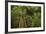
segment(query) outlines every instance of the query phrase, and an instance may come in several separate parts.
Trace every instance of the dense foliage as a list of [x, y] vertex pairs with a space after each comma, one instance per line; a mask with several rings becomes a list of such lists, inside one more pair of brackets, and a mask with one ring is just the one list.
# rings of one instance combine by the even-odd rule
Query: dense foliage
[[11, 28], [22, 28], [35, 27], [40, 27], [41, 25], [41, 7], [39, 6], [23, 6], [11, 5]]

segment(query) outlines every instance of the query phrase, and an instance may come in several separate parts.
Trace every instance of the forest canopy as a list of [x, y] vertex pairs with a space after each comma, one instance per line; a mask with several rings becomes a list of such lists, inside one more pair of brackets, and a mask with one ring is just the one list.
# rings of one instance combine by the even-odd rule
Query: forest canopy
[[41, 27], [41, 7], [39, 6], [21, 6], [15, 5], [11, 5], [11, 28], [24, 28], [37, 27]]

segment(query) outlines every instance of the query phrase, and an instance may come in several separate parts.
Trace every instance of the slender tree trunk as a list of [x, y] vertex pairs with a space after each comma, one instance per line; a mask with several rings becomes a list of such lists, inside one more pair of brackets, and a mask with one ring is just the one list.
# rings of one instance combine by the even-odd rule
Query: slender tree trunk
[[26, 29], [27, 26], [26, 21], [26, 17], [23, 18], [24, 22], [24, 26]]
[[24, 22], [22, 17], [20, 17], [19, 26], [19, 28], [24, 28]]
[[25, 27], [26, 28], [27, 27], [26, 22], [26, 21], [25, 17], [20, 17], [19, 26], [19, 28], [24, 28]]

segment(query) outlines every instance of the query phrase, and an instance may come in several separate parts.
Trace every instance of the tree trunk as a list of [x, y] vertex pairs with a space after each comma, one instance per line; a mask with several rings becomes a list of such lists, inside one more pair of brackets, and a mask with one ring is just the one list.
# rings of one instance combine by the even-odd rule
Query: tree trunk
[[25, 27], [26, 28], [27, 27], [26, 22], [26, 21], [25, 17], [21, 18], [23, 17], [20, 17], [19, 26], [19, 28], [24, 28]]

